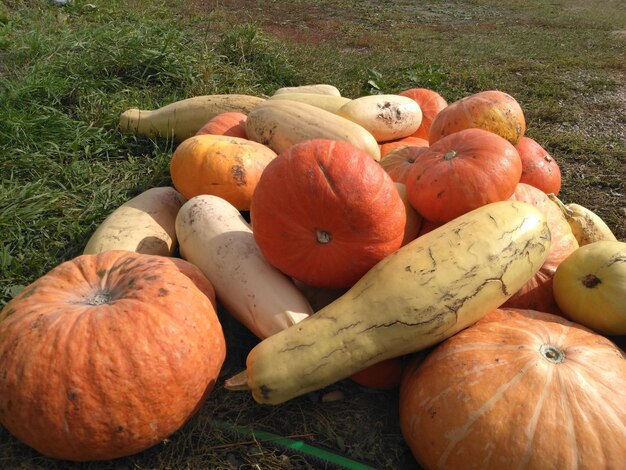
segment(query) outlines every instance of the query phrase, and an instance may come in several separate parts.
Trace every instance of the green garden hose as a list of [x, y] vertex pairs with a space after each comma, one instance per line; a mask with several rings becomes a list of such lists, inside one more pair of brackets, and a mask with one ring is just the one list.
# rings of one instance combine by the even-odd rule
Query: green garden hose
[[328, 469], [332, 468], [354, 470], [377, 470], [375, 468], [321, 448], [313, 446], [301, 441], [283, 437], [268, 432], [253, 430], [243, 426], [232, 425], [221, 421], [216, 421], [215, 424], [221, 428], [242, 435], [249, 436], [257, 440], [261, 440], [265, 441], [272, 446], [283, 449], [287, 452], [290, 452], [307, 457], [324, 464], [324, 468]]

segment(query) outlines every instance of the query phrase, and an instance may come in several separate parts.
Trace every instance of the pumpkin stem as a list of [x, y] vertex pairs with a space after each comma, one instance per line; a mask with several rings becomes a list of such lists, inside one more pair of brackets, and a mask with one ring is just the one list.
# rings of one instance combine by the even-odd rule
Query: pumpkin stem
[[331, 234], [325, 231], [321, 230], [317, 230], [316, 232], [316, 236], [318, 243], [325, 244], [330, 242], [332, 238]]
[[96, 306], [97, 306], [108, 303], [112, 300], [113, 296], [109, 293], [105, 292], [98, 292], [92, 297], [87, 299], [85, 303], [89, 305]]
[[456, 157], [457, 153], [458, 152], [454, 150], [450, 150], [444, 155], [443, 159], [447, 161], [448, 160], [450, 160]]
[[582, 284], [587, 288], [593, 288], [600, 284], [602, 282], [601, 281], [598, 277], [593, 274], [589, 274], [582, 278]]
[[549, 344], [543, 344], [540, 348], [540, 352], [546, 360], [555, 364], [563, 362], [565, 358], [564, 352], [560, 349], [556, 347]]

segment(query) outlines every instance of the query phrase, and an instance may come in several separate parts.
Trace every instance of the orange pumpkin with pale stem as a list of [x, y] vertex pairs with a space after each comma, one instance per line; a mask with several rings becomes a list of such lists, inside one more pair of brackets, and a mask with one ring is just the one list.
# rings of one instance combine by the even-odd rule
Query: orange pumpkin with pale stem
[[314, 139], [291, 146], [268, 165], [260, 179], [253, 197], [250, 213], [255, 239], [266, 259], [281, 271], [309, 286], [335, 288], [349, 287], [380, 260], [401, 246], [406, 220], [404, 205], [394, 183], [376, 161], [362, 150], [346, 142], [322, 139]]
[[[446, 222], [470, 211], [490, 203], [506, 200], [512, 195], [519, 181], [522, 169], [521, 162], [517, 150], [505, 139], [491, 132], [473, 128], [459, 131], [436, 142], [427, 148], [421, 149], [418, 156], [412, 164], [404, 181], [406, 185], [408, 198], [412, 206], [426, 219], [438, 222]], [[401, 148], [397, 152], [405, 151]]]
[[409, 146], [420, 147], [428, 147], [429, 144], [427, 140], [423, 138], [410, 136], [380, 144], [379, 145], [381, 156], [381, 160], [392, 151], [401, 147]]
[[[225, 340], [214, 306], [210, 284], [196, 267], [182, 260], [125, 251], [107, 251], [96, 255], [83, 255], [59, 265], [27, 287], [4, 307], [0, 315], [0, 420], [11, 434], [46, 456], [75, 461], [108, 460], [136, 453], [155, 445], [176, 431], [197, 411], [213, 388], [225, 357]], [[202, 283], [202, 290], [195, 285], [191, 277]]]
[[623, 468], [626, 460], [626, 356], [612, 342], [584, 327], [570, 322], [559, 316], [528, 310], [496, 310], [441, 344], [420, 364], [407, 367], [400, 391], [400, 422], [402, 433], [417, 461], [425, 468], [479, 468], [484, 470], [510, 468], [549, 469], [564, 468]]
[[187, 199], [203, 194], [218, 196], [226, 200], [241, 211], [249, 210], [252, 194], [265, 167], [277, 155], [274, 151], [262, 144], [245, 139], [221, 135], [203, 134], [191, 137], [183, 141], [174, 151], [170, 164], [170, 174], [175, 188]]
[[212, 118], [197, 131], [196, 135], [208, 134], [221, 135], [225, 135], [247, 139], [247, 136], [245, 126], [247, 118], [247, 115], [243, 113], [234, 111], [221, 113]]
[[431, 145], [447, 135], [469, 128], [477, 128], [492, 132], [508, 140], [512, 145], [516, 145], [524, 134], [526, 129], [526, 124], [524, 114], [520, 105], [512, 96], [497, 90], [488, 90], [471, 95], [452, 103], [440, 111], [434, 119], [430, 127], [428, 139]]
[[552, 156], [537, 142], [529, 137], [523, 136], [516, 146], [522, 162], [522, 174], [519, 182], [530, 184], [548, 194], [552, 193], [556, 195], [559, 193], [561, 186], [561, 174], [559, 166]]
[[438, 93], [432, 90], [424, 88], [412, 88], [400, 92], [399, 94], [410, 98], [417, 102], [422, 111], [422, 119], [420, 127], [411, 136], [422, 138], [428, 140], [430, 128], [435, 117], [439, 112], [448, 106], [447, 101]]
[[570, 227], [561, 211], [548, 197], [543, 191], [528, 184], [519, 183], [510, 199], [528, 203], [533, 205], [546, 215], [548, 225], [551, 235], [551, 243], [547, 258], [541, 268], [524, 286], [505, 302], [504, 306], [508, 307], [538, 310], [553, 313], [560, 313], [553, 292], [553, 278], [560, 263], [579, 247], [578, 243]]
[[416, 159], [429, 147], [426, 146], [403, 146], [391, 151], [379, 163], [384, 170], [386, 171], [393, 181], [404, 184], [411, 168]]

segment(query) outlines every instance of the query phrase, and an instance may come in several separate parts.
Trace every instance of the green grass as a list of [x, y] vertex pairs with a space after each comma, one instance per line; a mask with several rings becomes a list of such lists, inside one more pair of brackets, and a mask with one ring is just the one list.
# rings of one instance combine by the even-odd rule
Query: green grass
[[[332, 83], [348, 98], [421, 86], [439, 91], [449, 102], [477, 91], [498, 88], [515, 96], [525, 110], [529, 134], [549, 150], [563, 169], [563, 199], [587, 206], [602, 216], [621, 240], [626, 240], [625, 208], [626, 40], [618, 33], [626, 23], [624, 2], [604, 0], [601, 8], [581, 0], [562, 2], [477, 0], [473, 1], [360, 1], [346, 0], [300, 1], [166, 2], [76, 1], [62, 9], [42, 0], [0, 0], [0, 234], [0, 308], [23, 287], [62, 261], [78, 255], [96, 226], [118, 205], [149, 187], [171, 184], [167, 168], [175, 143], [119, 134], [117, 127], [120, 112], [132, 107], [151, 109], [191, 96], [222, 93], [270, 94], [281, 86], [311, 83]], [[72, 465], [47, 459], [14, 440], [0, 427], [0, 468], [170, 468], [231, 468], [236, 462], [246, 468], [310, 468], [302, 457], [284, 458], [270, 446], [252, 443], [214, 428], [213, 419], [253, 426], [276, 434], [315, 434], [314, 443], [382, 468], [415, 468], [398, 430], [396, 392], [373, 392], [344, 381], [336, 385], [347, 397], [339, 403], [320, 403], [316, 393], [277, 407], [258, 407], [248, 395], [228, 393], [218, 386], [201, 412], [179, 432], [153, 449], [117, 462]], [[256, 340], [222, 313], [230, 352], [224, 371], [224, 378], [242, 369], [244, 356]]]

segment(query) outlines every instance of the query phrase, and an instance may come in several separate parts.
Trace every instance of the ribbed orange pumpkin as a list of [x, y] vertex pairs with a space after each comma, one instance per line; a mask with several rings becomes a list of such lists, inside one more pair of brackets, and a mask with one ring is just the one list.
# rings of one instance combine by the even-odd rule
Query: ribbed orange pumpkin
[[424, 88], [412, 88], [400, 92], [399, 94], [410, 98], [418, 103], [422, 111], [422, 119], [420, 127], [413, 134], [414, 137], [419, 137], [428, 140], [431, 125], [436, 115], [448, 105], [447, 101], [438, 93], [432, 90]]
[[523, 136], [516, 146], [522, 162], [522, 174], [519, 182], [530, 184], [548, 194], [551, 193], [557, 195], [561, 188], [561, 174], [559, 166], [552, 156], [537, 142], [529, 137]]
[[495, 310], [475, 324], [450, 338], [429, 354], [425, 361], [415, 367], [408, 366], [400, 390], [400, 422], [402, 433], [417, 461], [426, 469], [479, 469], [483, 470], [516, 468], [537, 469], [623, 469], [626, 459], [626, 355], [609, 340], [559, 316], [532, 311]]
[[376, 161], [363, 151], [349, 143], [322, 139], [314, 139], [294, 145], [282, 153], [267, 166], [254, 193], [250, 213], [255, 239], [267, 260], [281, 271], [310, 286], [336, 288], [349, 287], [377, 262], [401, 246], [406, 218], [403, 202], [393, 182]]
[[560, 209], [553, 203], [543, 191], [528, 184], [519, 183], [510, 199], [530, 203], [546, 214], [548, 226], [551, 233], [551, 244], [547, 259], [539, 270], [520, 290], [507, 300], [504, 306], [509, 307], [538, 310], [553, 313], [560, 313], [554, 296], [552, 281], [558, 265], [574, 251], [579, 245]]
[[247, 139], [245, 125], [247, 118], [246, 114], [239, 112], [225, 112], [217, 115], [211, 119], [197, 131], [196, 135], [208, 134], [223, 135]]
[[403, 138], [379, 144], [381, 155], [381, 160], [392, 151], [398, 148], [406, 146], [427, 147], [429, 144], [427, 140], [423, 138], [409, 136]]
[[494, 133], [479, 129], [470, 128], [462, 130], [437, 141], [428, 148], [420, 149], [420, 153], [413, 163], [404, 181], [406, 185], [408, 198], [412, 206], [428, 220], [445, 222], [486, 204], [505, 200], [511, 196], [515, 189], [522, 171], [521, 161], [517, 151], [508, 141]]
[[249, 210], [252, 194], [265, 167], [276, 155], [274, 151], [262, 144], [242, 138], [209, 134], [204, 134], [191, 137], [181, 142], [174, 152], [170, 164], [170, 172], [173, 184], [178, 191], [187, 199], [203, 194], [218, 196], [226, 200], [241, 211]]
[[[27, 287], [4, 307], [0, 315], [0, 421], [10, 433], [44, 455], [74, 461], [107, 460], [139, 452], [158, 443], [179, 429], [198, 409], [212, 390], [225, 357], [225, 339], [211, 299], [198, 288], [190, 278], [203, 279], [202, 272], [186, 261], [125, 251], [108, 251], [95, 255], [83, 255], [59, 265]], [[202, 289], [210, 296], [212, 290], [204, 279]]]
[[442, 138], [446, 136], [464, 129], [473, 128], [480, 128], [495, 133], [508, 140], [512, 145], [516, 145], [524, 134], [526, 129], [526, 123], [522, 108], [514, 98], [506, 93], [496, 90], [487, 90], [466, 97], [452, 103], [440, 111], [432, 122], [428, 139], [431, 145]]

